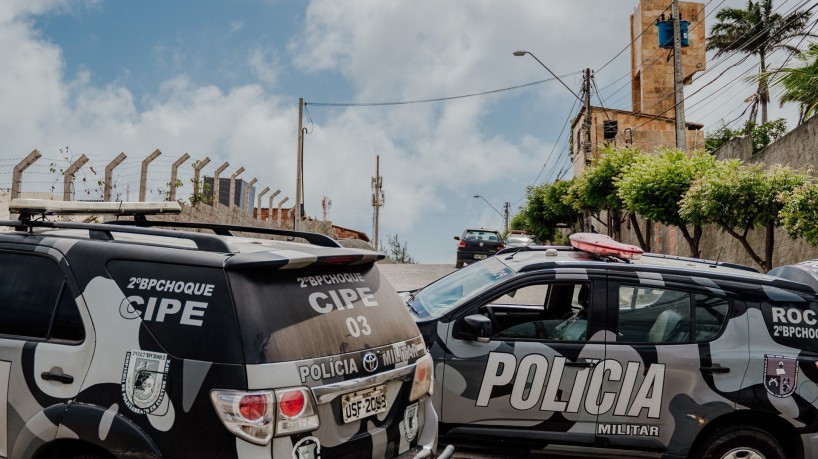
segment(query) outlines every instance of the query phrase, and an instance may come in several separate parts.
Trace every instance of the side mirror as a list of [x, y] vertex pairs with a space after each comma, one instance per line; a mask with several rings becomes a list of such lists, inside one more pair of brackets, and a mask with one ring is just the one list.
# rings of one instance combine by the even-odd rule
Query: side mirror
[[486, 316], [479, 314], [475, 314], [464, 317], [463, 322], [465, 330], [471, 336], [469, 337], [480, 343], [489, 343], [492, 330], [491, 320]]
[[459, 236], [458, 236], [454, 236], [454, 240], [458, 240], [459, 242], [460, 238]]

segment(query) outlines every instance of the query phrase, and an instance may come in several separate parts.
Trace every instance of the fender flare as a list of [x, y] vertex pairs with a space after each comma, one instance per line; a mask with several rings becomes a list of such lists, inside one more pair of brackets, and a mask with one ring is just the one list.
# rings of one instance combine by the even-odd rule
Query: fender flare
[[115, 404], [108, 408], [90, 404], [74, 403], [68, 406], [64, 416], [61, 420], [56, 439], [78, 439], [95, 445], [122, 456], [131, 457], [160, 457], [161, 453], [151, 438], [136, 424], [128, 418], [118, 413], [119, 405]]

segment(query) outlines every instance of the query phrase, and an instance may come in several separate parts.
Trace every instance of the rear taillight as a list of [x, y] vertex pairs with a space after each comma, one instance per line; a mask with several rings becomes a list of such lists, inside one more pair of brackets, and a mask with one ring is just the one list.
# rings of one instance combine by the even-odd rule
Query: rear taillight
[[261, 419], [266, 414], [267, 408], [267, 396], [258, 394], [251, 395], [246, 395], [241, 398], [239, 402], [239, 412], [246, 420], [255, 421]]
[[320, 424], [319, 419], [311, 393], [308, 388], [294, 388], [290, 389], [281, 389], [275, 391], [276, 400], [278, 400], [277, 407], [277, 413], [275, 431], [275, 436], [284, 436], [314, 430], [318, 428]]
[[497, 247], [497, 251], [502, 250], [506, 247], [504, 245], [503, 243], [499, 243]]
[[235, 435], [250, 442], [261, 445], [268, 444], [274, 433], [275, 398], [273, 391], [244, 392], [246, 391], [212, 390], [210, 396], [215, 409], [226, 428]]
[[211, 399], [215, 409], [226, 428], [238, 437], [259, 445], [267, 445], [273, 436], [283, 436], [318, 429], [319, 421], [310, 389], [303, 387], [270, 391], [256, 391], [252, 392], [225, 390], [211, 390]]
[[466, 243], [465, 240], [461, 240], [458, 245], [459, 248], [464, 248], [466, 247]]
[[432, 388], [433, 374], [433, 361], [430, 355], [427, 354], [416, 361], [415, 371], [412, 388], [410, 394], [410, 401], [413, 401], [427, 394], [431, 395], [433, 390]]

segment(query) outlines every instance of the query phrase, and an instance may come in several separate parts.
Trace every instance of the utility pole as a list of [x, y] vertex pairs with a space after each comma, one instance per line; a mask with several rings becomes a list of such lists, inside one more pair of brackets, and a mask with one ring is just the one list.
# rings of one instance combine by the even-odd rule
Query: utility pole
[[301, 229], [302, 207], [302, 202], [303, 198], [302, 194], [303, 168], [303, 113], [304, 103], [303, 98], [299, 98], [298, 125], [297, 165], [296, 186], [294, 217], [294, 230], [298, 231]]
[[329, 207], [330, 209], [332, 202], [326, 195], [322, 198], [322, 199], [323, 221], [326, 222], [328, 218]]
[[376, 176], [372, 178], [372, 205], [374, 209], [373, 221], [374, 245], [375, 251], [378, 252], [379, 208], [383, 206], [385, 202], [385, 196], [382, 187], [383, 181], [379, 171], [379, 154], [376, 157]]
[[505, 201], [504, 206], [504, 221], [505, 233], [508, 234], [509, 230], [509, 213], [510, 203]]
[[[591, 104], [590, 100], [591, 80], [591, 68], [586, 68], [585, 72], [583, 84], [585, 112], [585, 141], [584, 150], [585, 164], [586, 168], [590, 164], [592, 155], [591, 146], [591, 129], [592, 125], [591, 116]], [[585, 227], [585, 231], [590, 231], [590, 212], [585, 210], [583, 220]]]
[[586, 68], [585, 71], [583, 85], [585, 112], [585, 142], [584, 149], [586, 166], [590, 162], [592, 153], [591, 148], [591, 130], [592, 126], [591, 115], [591, 104], [590, 97], [592, 72], [590, 68]]
[[673, 41], [674, 67], [674, 85], [675, 89], [674, 93], [675, 111], [676, 146], [683, 151], [686, 151], [686, 130], [684, 108], [684, 94], [683, 83], [681, 29], [680, 22], [681, 18], [679, 9], [678, 0], [672, 0], [673, 32], [674, 36]]

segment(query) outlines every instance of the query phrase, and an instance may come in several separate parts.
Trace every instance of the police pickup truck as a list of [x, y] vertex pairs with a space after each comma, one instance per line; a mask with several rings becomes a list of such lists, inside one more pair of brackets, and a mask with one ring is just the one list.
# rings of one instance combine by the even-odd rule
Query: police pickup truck
[[405, 297], [435, 360], [435, 402], [442, 438], [473, 447], [481, 445], [587, 456], [690, 458], [818, 458], [818, 263], [809, 262], [780, 268], [766, 275], [745, 267], [703, 260], [641, 253], [640, 249], [597, 234], [572, 235], [572, 247], [526, 247], [506, 250], [442, 278]]
[[[177, 203], [77, 203], [14, 199], [10, 210], [21, 218], [0, 223], [14, 231], [0, 231], [0, 458], [106, 458], [113, 457], [214, 458], [361, 458], [432, 457], [436, 451], [437, 418], [431, 402], [433, 368], [419, 332], [394, 289], [382, 279], [374, 262], [382, 256], [374, 252], [341, 248], [334, 240], [318, 234], [258, 228], [148, 221], [145, 214], [180, 212]], [[68, 213], [134, 215], [129, 225], [62, 222], [60, 217]], [[234, 231], [288, 237], [288, 241], [231, 236]], [[199, 232], [159, 229], [154, 226], [195, 227]]]

